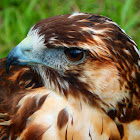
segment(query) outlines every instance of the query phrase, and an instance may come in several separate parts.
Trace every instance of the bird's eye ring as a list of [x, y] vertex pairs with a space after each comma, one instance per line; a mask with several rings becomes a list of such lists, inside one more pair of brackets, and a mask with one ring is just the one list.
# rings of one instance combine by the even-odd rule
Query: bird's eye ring
[[64, 50], [65, 54], [70, 61], [74, 62], [79, 61], [83, 58], [84, 54], [84, 51], [77, 48], [69, 48], [71, 49], [68, 48]]

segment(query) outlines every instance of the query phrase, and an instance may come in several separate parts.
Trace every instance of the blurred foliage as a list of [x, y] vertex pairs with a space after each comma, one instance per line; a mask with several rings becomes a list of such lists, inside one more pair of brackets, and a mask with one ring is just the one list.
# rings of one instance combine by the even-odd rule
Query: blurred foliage
[[139, 37], [140, 31], [140, 0], [85, 0], [51, 0], [0, 0], [0, 58], [2, 58], [6, 56], [10, 50], [22, 40], [26, 35], [31, 26], [37, 22], [37, 21], [47, 17], [56, 16], [54, 15], [66, 14], [71, 13], [75, 11], [85, 12], [103, 15], [108, 17], [110, 18], [119, 24], [126, 32], [129, 35], [133, 38], [140, 48], [140, 41]]

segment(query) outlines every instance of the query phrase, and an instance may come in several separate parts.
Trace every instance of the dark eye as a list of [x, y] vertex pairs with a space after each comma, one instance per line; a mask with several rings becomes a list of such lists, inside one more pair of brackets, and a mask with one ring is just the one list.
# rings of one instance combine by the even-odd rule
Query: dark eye
[[64, 50], [66, 51], [64, 51], [66, 55], [69, 60], [74, 62], [78, 61], [82, 59], [84, 55], [84, 51], [76, 48], [72, 48], [68, 49], [68, 48]]

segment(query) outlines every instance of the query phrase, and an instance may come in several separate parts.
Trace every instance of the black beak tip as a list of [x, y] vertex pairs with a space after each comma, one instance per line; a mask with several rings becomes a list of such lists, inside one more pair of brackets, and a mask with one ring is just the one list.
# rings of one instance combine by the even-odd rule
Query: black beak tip
[[6, 72], [9, 73], [10, 64], [7, 58], [5, 64]]
[[17, 55], [17, 52], [18, 46], [17, 46], [13, 48], [8, 55], [6, 59], [5, 64], [6, 71], [8, 74], [10, 66], [13, 65], [18, 65], [19, 63], [18, 59], [20, 58], [18, 56], [20, 55]]
[[4, 67], [6, 68], [6, 72], [9, 73], [9, 67], [11, 66], [7, 65]]
[[9, 71], [10, 66], [13, 65], [17, 65], [18, 63], [18, 58], [13, 56], [14, 55], [8, 55], [8, 57], [6, 59], [5, 66], [7, 74]]

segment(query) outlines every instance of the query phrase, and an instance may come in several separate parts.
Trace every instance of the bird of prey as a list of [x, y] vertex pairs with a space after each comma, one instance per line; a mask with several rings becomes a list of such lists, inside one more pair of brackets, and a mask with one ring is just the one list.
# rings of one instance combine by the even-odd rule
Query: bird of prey
[[74, 14], [60, 15], [44, 19], [36, 23], [29, 31], [27, 37], [14, 48], [11, 51], [8, 56], [0, 61], [0, 139], [3, 140], [117, 140], [121, 139], [126, 140], [140, 140], [140, 53], [135, 42], [114, 22], [110, 19], [102, 16], [85, 13], [72, 13]]

